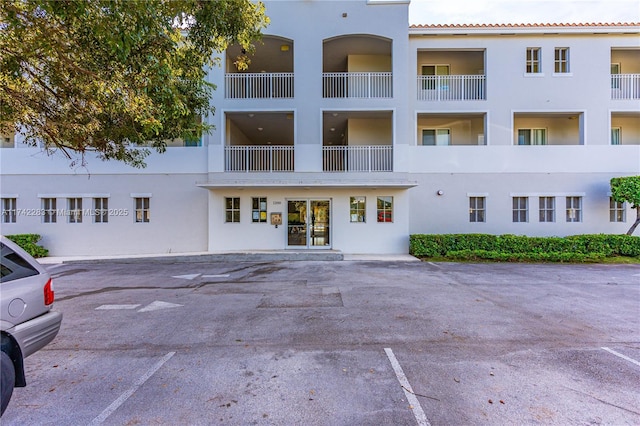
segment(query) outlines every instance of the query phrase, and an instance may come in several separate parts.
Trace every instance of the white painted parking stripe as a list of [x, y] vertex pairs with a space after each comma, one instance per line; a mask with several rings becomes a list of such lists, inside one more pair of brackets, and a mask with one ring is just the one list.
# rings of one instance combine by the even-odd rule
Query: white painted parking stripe
[[93, 425], [101, 424], [114, 412], [130, 397], [159, 369], [173, 356], [175, 355], [175, 352], [171, 352], [167, 354], [142, 376], [136, 381], [132, 387], [125, 392], [108, 407], [89, 424]]
[[612, 354], [632, 363], [636, 365], [640, 366], [640, 361], [633, 359], [615, 351], [607, 347], [602, 347], [600, 348]]
[[426, 417], [426, 416], [403, 371], [393, 352], [390, 348], [384, 348], [384, 350], [391, 363], [397, 378], [401, 385], [406, 397], [412, 408], [413, 413], [419, 426], [430, 426], [430, 424]]
[[230, 276], [230, 274], [219, 274], [215, 275], [202, 275], [203, 278], [225, 278]]

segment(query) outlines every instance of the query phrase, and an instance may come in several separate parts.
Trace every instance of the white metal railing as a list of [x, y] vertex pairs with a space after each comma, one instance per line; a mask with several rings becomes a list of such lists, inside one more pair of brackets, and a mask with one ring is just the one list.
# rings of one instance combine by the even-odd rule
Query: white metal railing
[[640, 99], [640, 74], [611, 74], [611, 99]]
[[328, 172], [389, 172], [393, 171], [393, 146], [325, 146], [323, 149], [323, 171]]
[[266, 98], [293, 98], [294, 92], [294, 73], [231, 73], [225, 75], [225, 98], [245, 99]]
[[443, 75], [441, 76], [418, 76], [417, 80], [418, 88], [417, 99], [421, 101], [469, 100], [486, 100], [486, 75]]
[[391, 72], [341, 72], [337, 73], [323, 73], [323, 98], [388, 98], [392, 97], [392, 86], [393, 81]]
[[294, 146], [225, 146], [225, 171], [230, 172], [287, 172], [294, 171]]

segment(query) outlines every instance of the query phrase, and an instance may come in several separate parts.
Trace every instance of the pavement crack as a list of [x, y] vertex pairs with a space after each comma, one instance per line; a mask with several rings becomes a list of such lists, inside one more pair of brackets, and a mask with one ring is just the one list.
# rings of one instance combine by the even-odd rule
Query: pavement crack
[[567, 386], [562, 386], [565, 388], [574, 392], [587, 396], [607, 405], [614, 407], [633, 414], [640, 415], [640, 412], [629, 409], [609, 402], [590, 394]]

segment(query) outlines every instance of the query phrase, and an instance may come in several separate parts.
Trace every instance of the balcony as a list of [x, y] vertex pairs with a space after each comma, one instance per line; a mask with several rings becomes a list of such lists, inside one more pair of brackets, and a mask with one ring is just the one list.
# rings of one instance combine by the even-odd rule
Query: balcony
[[225, 146], [225, 172], [294, 172], [294, 146]]
[[611, 74], [611, 99], [618, 100], [633, 100], [640, 99], [640, 74]]
[[[256, 47], [254, 52], [247, 52], [236, 44], [229, 46], [226, 51], [226, 67], [224, 81], [224, 91], [226, 99], [263, 99], [294, 98], [293, 40], [272, 36], [265, 36], [262, 41]], [[242, 63], [249, 64], [241, 67]]]
[[640, 50], [631, 48], [613, 48], [611, 51], [611, 99], [616, 100], [635, 100], [640, 99]]
[[392, 146], [323, 146], [323, 172], [389, 172], [393, 171], [393, 150]]
[[486, 75], [435, 75], [431, 76], [419, 75], [417, 83], [418, 90], [417, 97], [418, 101], [451, 101], [486, 100]]
[[323, 73], [323, 98], [388, 98], [392, 97], [392, 87], [393, 81], [391, 72], [335, 72], [331, 73]]
[[233, 73], [229, 74], [225, 74], [225, 98], [230, 99], [293, 98], [294, 88], [294, 77], [293, 73]]
[[323, 98], [389, 98], [393, 97], [392, 54], [392, 44], [390, 39], [366, 35], [347, 35], [324, 40], [323, 45]]

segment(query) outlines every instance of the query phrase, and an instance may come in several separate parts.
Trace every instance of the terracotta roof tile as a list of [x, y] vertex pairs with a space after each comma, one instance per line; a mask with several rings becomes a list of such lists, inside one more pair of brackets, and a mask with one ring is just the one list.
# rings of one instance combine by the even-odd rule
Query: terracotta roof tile
[[640, 26], [640, 22], [638, 23], [527, 23], [489, 24], [413, 24], [408, 28], [419, 29], [454, 29], [477, 28], [536, 28], [559, 27], [635, 27]]

